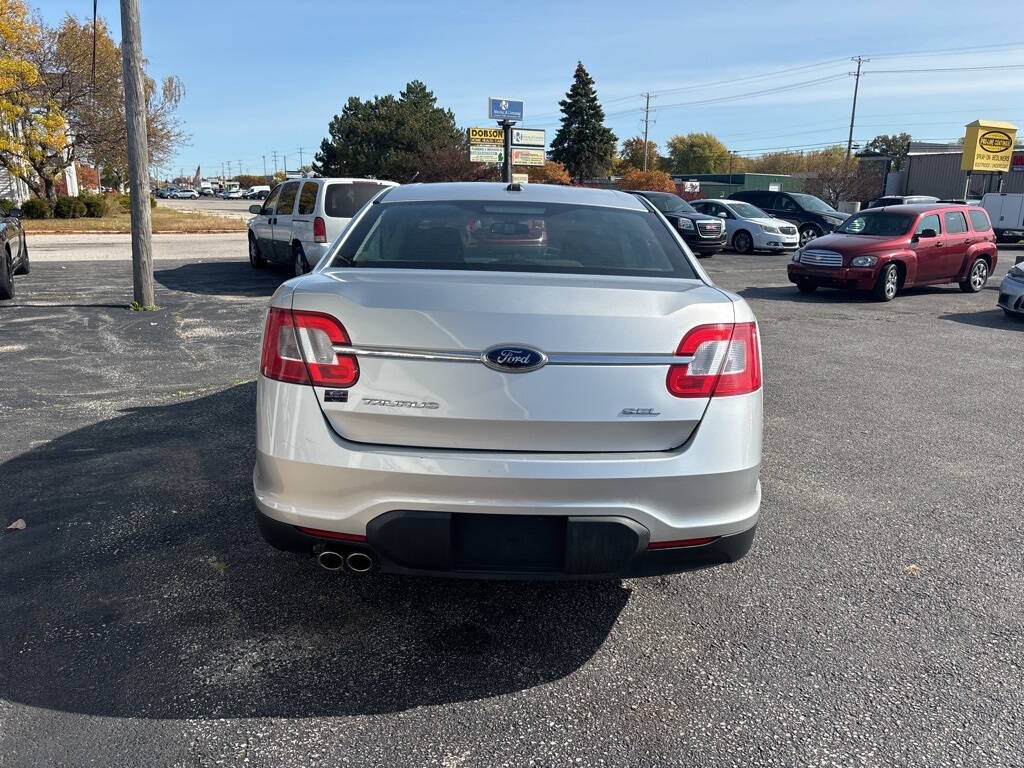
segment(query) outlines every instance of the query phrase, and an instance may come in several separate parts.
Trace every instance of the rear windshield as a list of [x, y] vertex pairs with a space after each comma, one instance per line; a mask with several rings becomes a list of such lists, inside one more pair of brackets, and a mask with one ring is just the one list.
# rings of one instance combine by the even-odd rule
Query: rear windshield
[[351, 218], [376, 194], [385, 186], [372, 182], [353, 182], [349, 183], [331, 183], [327, 185], [324, 203], [324, 212], [328, 217]]
[[914, 215], [883, 212], [866, 212], [851, 217], [835, 230], [837, 232], [873, 236], [899, 236], [907, 233], [915, 218]]
[[689, 279], [697, 278], [694, 270], [676, 239], [653, 212], [566, 204], [536, 204], [521, 202], [440, 201], [384, 203], [373, 206], [342, 244], [331, 265], [337, 267], [429, 269], [654, 276]]

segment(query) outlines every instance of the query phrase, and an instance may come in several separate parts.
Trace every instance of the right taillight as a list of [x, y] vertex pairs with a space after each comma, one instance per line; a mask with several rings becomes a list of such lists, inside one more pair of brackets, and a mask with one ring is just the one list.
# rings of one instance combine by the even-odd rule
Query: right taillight
[[319, 243], [323, 243], [327, 242], [325, 220], [321, 217], [318, 216], [314, 218], [313, 225], [314, 242]]
[[756, 391], [761, 385], [759, 342], [756, 324], [751, 323], [702, 325], [691, 329], [680, 342], [675, 354], [692, 358], [691, 362], [670, 367], [667, 378], [667, 389], [675, 397], [713, 397], [746, 394]]
[[348, 345], [350, 341], [345, 329], [337, 319], [323, 313], [272, 307], [268, 314], [265, 328], [261, 360], [261, 373], [268, 378], [286, 382], [345, 388], [355, 384], [359, 375], [358, 362], [354, 356], [339, 354], [334, 350], [334, 345]]

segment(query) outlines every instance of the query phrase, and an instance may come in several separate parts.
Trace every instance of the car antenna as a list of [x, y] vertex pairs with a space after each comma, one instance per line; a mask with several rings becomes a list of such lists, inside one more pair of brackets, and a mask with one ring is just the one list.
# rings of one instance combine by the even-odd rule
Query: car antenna
[[409, 180], [406, 184], [410, 184], [414, 182], [418, 178], [420, 174], [420, 170], [417, 170]]

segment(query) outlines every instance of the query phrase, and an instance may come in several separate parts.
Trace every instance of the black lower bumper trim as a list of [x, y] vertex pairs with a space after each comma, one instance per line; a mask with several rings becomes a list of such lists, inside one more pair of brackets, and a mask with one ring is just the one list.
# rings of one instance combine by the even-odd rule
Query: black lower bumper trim
[[757, 526], [737, 534], [722, 536], [702, 546], [648, 550], [649, 532], [645, 527], [624, 517], [594, 516], [517, 516], [393, 510], [370, 521], [367, 527], [367, 544], [333, 540], [307, 534], [288, 524], [270, 518], [257, 510], [256, 515], [261, 534], [273, 547], [287, 551], [311, 553], [324, 549], [371, 552], [379, 559], [381, 571], [400, 574], [482, 579], [532, 580], [567, 580], [645, 577], [699, 569], [737, 561], [750, 550]]

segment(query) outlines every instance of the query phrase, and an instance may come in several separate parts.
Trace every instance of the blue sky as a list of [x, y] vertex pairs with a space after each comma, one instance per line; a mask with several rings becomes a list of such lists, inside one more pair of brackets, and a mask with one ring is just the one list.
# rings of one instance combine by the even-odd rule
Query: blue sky
[[[295, 168], [301, 146], [307, 164], [347, 97], [396, 93], [411, 79], [423, 80], [463, 126], [486, 125], [486, 97], [523, 98], [527, 104], [525, 126], [547, 128], [549, 141], [558, 125], [558, 101], [569, 87], [577, 58], [593, 75], [611, 127], [620, 140], [642, 132], [642, 91], [653, 91], [651, 138], [661, 144], [674, 134], [707, 130], [744, 155], [784, 147], [807, 148], [846, 141], [853, 87], [851, 56], [870, 56], [861, 84], [855, 141], [905, 129], [920, 139], [953, 139], [976, 117], [1010, 120], [1024, 127], [1024, 44], [1017, 30], [1019, 20], [993, 12], [970, 13], [968, 2], [709, 2], [705, 3], [555, 2], [484, 4], [442, 1], [369, 3], [247, 0], [142, 0], [143, 44], [151, 75], [177, 74], [187, 87], [180, 114], [192, 138], [162, 175], [190, 174], [201, 164], [204, 175], [218, 174], [224, 160], [249, 172], [262, 172], [264, 154], [271, 170], [273, 149]], [[83, 19], [91, 16], [92, 0], [36, 0], [45, 20], [56, 23], [67, 11]], [[99, 9], [119, 39], [118, 0], [100, 0]], [[929, 70], [958, 67], [996, 67], [974, 71], [885, 74], [877, 70]]]

